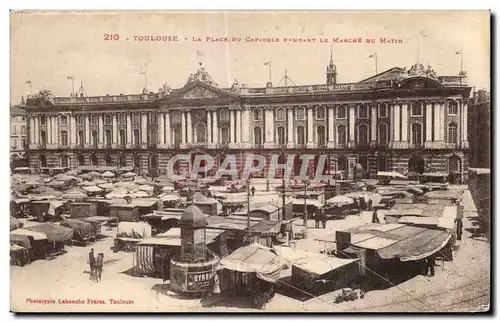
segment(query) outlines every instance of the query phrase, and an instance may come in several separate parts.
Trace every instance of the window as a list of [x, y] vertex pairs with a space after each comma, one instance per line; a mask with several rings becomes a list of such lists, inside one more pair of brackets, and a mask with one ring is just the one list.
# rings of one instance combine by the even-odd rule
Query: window
[[26, 135], [26, 127], [27, 126], [23, 125], [21, 127], [21, 135]]
[[104, 124], [109, 125], [113, 124], [112, 123], [111, 115], [105, 115], [104, 122]]
[[338, 143], [341, 144], [346, 144], [346, 127], [343, 125], [339, 125], [337, 128], [337, 133]]
[[306, 116], [305, 115], [305, 108], [301, 107], [300, 107], [296, 109], [296, 120], [305, 120]]
[[155, 169], [157, 168], [157, 156], [155, 155], [151, 155], [150, 158], [150, 168]]
[[46, 125], [46, 116], [41, 115], [43, 116], [40, 117], [40, 121], [41, 125]]
[[347, 108], [344, 104], [343, 106], [339, 106], [337, 109], [337, 118], [340, 119], [346, 119], [347, 117]]
[[111, 130], [106, 130], [105, 133], [105, 143], [107, 146], [111, 145], [112, 141], [112, 139]]
[[422, 143], [422, 125], [419, 123], [415, 123], [413, 124], [412, 125], [412, 144], [414, 144], [416, 146], [420, 146]]
[[261, 128], [259, 127], [254, 127], [254, 144], [259, 145], [263, 144], [262, 143], [262, 137]]
[[126, 124], [126, 115], [124, 114], [120, 114], [119, 116], [119, 120], [118, 120], [120, 124]]
[[84, 155], [80, 154], [78, 157], [78, 166], [84, 166], [85, 164], [85, 160]]
[[61, 131], [61, 145], [63, 146], [67, 146], [68, 144], [68, 136], [67, 131]]
[[325, 146], [326, 144], [326, 134], [325, 127], [323, 126], [318, 126], [317, 129], [317, 142], [319, 146]]
[[17, 131], [16, 130], [16, 126], [14, 125], [11, 126], [11, 131], [13, 135], [14, 135], [18, 134], [16, 133]]
[[91, 118], [91, 124], [93, 125], [97, 125], [98, 123], [98, 118], [100, 118], [96, 115], [92, 115]]
[[254, 121], [261, 121], [262, 119], [262, 110], [260, 109], [256, 109], [253, 111], [253, 115]]
[[303, 145], [304, 143], [305, 145], [305, 131], [303, 126], [298, 126], [297, 129], [297, 144]]
[[28, 145], [27, 144], [27, 140], [23, 138], [21, 140], [22, 148], [26, 148]]
[[139, 145], [140, 141], [140, 133], [138, 129], [135, 129], [133, 132], [133, 144], [135, 145]]
[[358, 107], [358, 117], [360, 118], [364, 118], [364, 119], [368, 118], [368, 106], [364, 105]]
[[60, 164], [61, 162], [61, 167], [65, 168], [69, 168], [69, 157], [66, 155], [62, 155], [61, 157]]
[[229, 110], [225, 109], [223, 109], [222, 111], [221, 109], [220, 116], [220, 120], [223, 121], [228, 121], [229, 119]]
[[455, 101], [450, 101], [448, 105], [448, 115], [457, 115], [458, 113], [458, 103]]
[[319, 107], [316, 107], [316, 119], [320, 120], [324, 120], [326, 117], [326, 111], [325, 107], [321, 106], [317, 106]]
[[105, 165], [108, 166], [112, 166], [113, 164], [112, 165], [112, 160], [109, 154], [106, 154], [105, 157]]
[[77, 124], [80, 125], [84, 125], [84, 116], [82, 115], [78, 115], [77, 120]]
[[448, 125], [448, 143], [457, 143], [457, 124], [453, 122]]
[[225, 127], [221, 128], [221, 140], [222, 144], [228, 144], [229, 142], [229, 128]]
[[17, 139], [13, 138], [11, 138], [11, 147], [12, 149], [16, 149], [17, 147]]
[[384, 123], [380, 123], [378, 127], [378, 142], [383, 145], [389, 144], [388, 143], [388, 138], [387, 129], [387, 125]]
[[422, 116], [422, 106], [421, 102], [413, 102], [411, 106], [411, 116]]
[[46, 132], [42, 130], [40, 133], [40, 141], [41, 145], [45, 145], [46, 143]]
[[151, 113], [150, 116], [150, 123], [155, 124], [157, 123], [157, 117], [156, 113]]
[[40, 167], [47, 167], [46, 157], [45, 155], [41, 155], [39, 158], [40, 163]]
[[[182, 135], [181, 128], [178, 126], [174, 128], [174, 134], [173, 132], [174, 140], [174, 144], [177, 145], [178, 145], [182, 143]], [[176, 163], [177, 165], [177, 162]]]
[[382, 118], [387, 118], [388, 116], [388, 105], [386, 104], [381, 104], [379, 107], [379, 117]]
[[139, 124], [140, 122], [140, 114], [136, 113], [135, 112], [133, 120], [135, 124]]
[[92, 131], [91, 136], [92, 141], [91, 143], [93, 147], [97, 147], [98, 139], [98, 135], [97, 131], [93, 130], [95, 131]]
[[77, 142], [80, 147], [83, 147], [84, 143], [84, 131], [80, 130], [78, 133], [78, 142]]
[[205, 143], [206, 141], [206, 128], [205, 124], [200, 122], [196, 126], [196, 142], [201, 143]]
[[98, 159], [96, 155], [94, 154], [92, 154], [91, 159], [91, 163], [93, 166], [97, 166], [98, 164]]
[[121, 154], [119, 158], [119, 161], [120, 167], [126, 167], [127, 164], [126, 160], [126, 156], [122, 154]]
[[62, 125], [66, 126], [68, 122], [68, 120], [67, 116], [61, 116], [61, 125]]
[[156, 129], [151, 129], [150, 132], [150, 136], [149, 140], [150, 144], [157, 144], [157, 133]]
[[119, 137], [120, 141], [119, 142], [121, 146], [125, 146], [126, 142], [126, 135], [125, 130], [121, 129], [119, 133]]
[[368, 144], [368, 126], [366, 125], [359, 125], [358, 128], [358, 143], [361, 144]]
[[279, 121], [285, 121], [286, 119], [286, 112], [284, 108], [281, 108], [277, 110], [276, 116], [276, 120]]
[[181, 112], [177, 111], [173, 113], [173, 122], [176, 123], [181, 123], [182, 119], [182, 115]]
[[286, 140], [285, 135], [285, 127], [281, 126], [277, 128], [277, 132], [278, 144], [283, 145], [284, 145]]

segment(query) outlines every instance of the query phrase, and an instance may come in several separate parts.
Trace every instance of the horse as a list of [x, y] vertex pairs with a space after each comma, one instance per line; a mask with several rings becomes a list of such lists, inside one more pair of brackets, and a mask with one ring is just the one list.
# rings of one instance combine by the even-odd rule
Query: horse
[[94, 267], [93, 270], [95, 274], [96, 278], [96, 282], [99, 282], [101, 279], [103, 267], [103, 261], [104, 255], [103, 253], [99, 253]]

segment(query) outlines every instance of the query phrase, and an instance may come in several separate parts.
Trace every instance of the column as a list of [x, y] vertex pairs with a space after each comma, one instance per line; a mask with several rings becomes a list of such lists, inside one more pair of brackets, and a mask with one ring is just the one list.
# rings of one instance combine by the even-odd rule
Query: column
[[85, 118], [85, 143], [87, 146], [90, 145], [90, 115], [86, 115]]
[[274, 117], [273, 110], [269, 108], [265, 110], [265, 147], [266, 145], [270, 148], [274, 147]]
[[48, 145], [52, 144], [52, 133], [51, 118], [50, 116], [46, 116], [46, 144]]
[[158, 118], [158, 138], [159, 142], [158, 142], [160, 147], [163, 148], [163, 147], [165, 143], [165, 122], [164, 113], [161, 112], [157, 114]]
[[126, 118], [127, 126], [127, 139], [126, 146], [129, 147], [132, 145], [132, 135], [131, 118], [131, 114], [129, 113]]
[[440, 136], [440, 107], [441, 103], [440, 102], [436, 102], [434, 105], [434, 141], [441, 141]]
[[235, 127], [235, 121], [234, 112], [233, 110], [229, 110], [230, 121], [229, 138], [229, 143], [233, 143], [235, 141], [234, 137]]
[[148, 115], [146, 114], [141, 114], [141, 141], [142, 145], [147, 145], [148, 141], [147, 129], [147, 125]]
[[218, 123], [217, 112], [215, 111], [213, 111], [213, 122], [212, 127], [213, 131], [213, 141], [216, 145], [218, 142]]
[[103, 147], [104, 145], [104, 136], [103, 119], [103, 115], [99, 115], [98, 118], [98, 127], [99, 143], [98, 141], [99, 145], [97, 146]]
[[236, 110], [236, 140], [235, 142], [239, 144], [243, 141], [241, 139], [242, 125], [241, 119], [242, 115], [241, 110]]
[[313, 119], [314, 121], [313, 114], [313, 108], [307, 108], [307, 147], [309, 148], [313, 148], [314, 146], [314, 130]]
[[377, 142], [377, 105], [373, 105], [371, 108], [371, 142]]
[[250, 135], [252, 130], [251, 126], [250, 117], [250, 110], [246, 108], [242, 111], [242, 141], [243, 143], [250, 144], [250, 140], [251, 136]]
[[70, 116], [70, 128], [71, 133], [70, 140], [70, 146], [73, 147], [77, 144], [77, 140], [76, 123], [76, 116]]
[[350, 106], [349, 107], [349, 142], [355, 142], [355, 130], [356, 110], [356, 106], [352, 105]]
[[187, 142], [189, 143], [193, 143], [193, 137], [192, 139], [193, 134], [193, 130], [191, 116], [191, 111], [188, 111], [187, 114]]
[[426, 142], [431, 142], [432, 140], [432, 104], [431, 102], [427, 102], [425, 103], [426, 107], [426, 118], [425, 122], [426, 136]]
[[287, 124], [288, 140], [287, 142], [288, 148], [293, 148], [294, 140], [294, 126], [293, 113], [293, 109], [291, 108], [289, 108], [287, 112]]
[[112, 143], [116, 145], [119, 143], [119, 135], [117, 125], [117, 121], [118, 115], [116, 114], [114, 114], [112, 118]]
[[401, 116], [401, 107], [399, 104], [395, 106], [394, 113], [394, 141], [398, 142], [401, 141], [400, 131], [401, 125], [400, 121], [401, 119], [400, 114]]
[[167, 112], [165, 114], [165, 144], [168, 146], [172, 144], [171, 136], [170, 119], [170, 114], [171, 113]]
[[441, 104], [440, 109], [440, 115], [439, 113], [440, 121], [440, 141], [445, 141], [445, 131], [446, 127], [445, 116], [445, 108], [447, 108], [448, 104], [448, 102], [445, 102]]
[[408, 105], [407, 103], [403, 103], [401, 107], [401, 123], [402, 121], [401, 130], [401, 141], [404, 142], [408, 142]]
[[335, 148], [335, 144], [336, 140], [335, 137], [336, 129], [335, 110], [335, 106], [329, 106], [328, 109], [328, 147], [331, 148]]
[[39, 118], [37, 115], [34, 119], [34, 126], [35, 124], [34, 133], [34, 142], [35, 144], [39, 144], [40, 143], [40, 139], [39, 134], [40, 136]]
[[207, 116], [207, 127], [206, 125], [207, 133], [207, 143], [212, 143], [212, 126], [211, 115], [212, 115], [210, 111], [208, 111]]
[[390, 145], [392, 146], [394, 140], [395, 126], [395, 119], [394, 115], [395, 111], [395, 106], [392, 104], [391, 103], [389, 107], [390, 119], [390, 129], [389, 133], [390, 137]]
[[183, 111], [181, 114], [181, 135], [182, 143], [185, 144], [186, 142], [186, 113]]
[[463, 106], [461, 118], [463, 125], [461, 133], [462, 137], [462, 148], [467, 148], [468, 146], [468, 105], [466, 101], [463, 101]]
[[29, 131], [29, 144], [32, 145], [35, 143], [34, 137], [35, 131], [35, 122], [33, 117], [30, 117], [29, 122], [30, 126]]

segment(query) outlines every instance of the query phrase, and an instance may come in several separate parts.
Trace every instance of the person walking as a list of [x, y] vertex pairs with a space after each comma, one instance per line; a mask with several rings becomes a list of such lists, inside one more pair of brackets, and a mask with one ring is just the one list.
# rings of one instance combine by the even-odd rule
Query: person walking
[[313, 215], [314, 215], [315, 223], [315, 228], [320, 228], [320, 221], [319, 214], [316, 210]]
[[431, 256], [427, 258], [427, 269], [428, 267], [427, 273], [431, 272], [430, 273], [430, 276], [434, 276], [435, 274], [435, 260], [434, 256]]
[[377, 211], [373, 211], [372, 219], [372, 223], [380, 223], [378, 216]]
[[462, 219], [458, 219], [457, 222], [457, 240], [460, 241], [461, 241], [462, 237], [463, 229], [463, 224]]
[[320, 212], [321, 220], [323, 228], [324, 229], [326, 229], [326, 224], [327, 218], [326, 214], [323, 209], [320, 209], [319, 212]]
[[251, 188], [251, 193], [253, 197], [255, 194], [256, 189], [255, 188], [253, 185]]
[[94, 271], [96, 263], [96, 259], [94, 253], [94, 249], [92, 248], [89, 254], [89, 258], [90, 274], [92, 275]]

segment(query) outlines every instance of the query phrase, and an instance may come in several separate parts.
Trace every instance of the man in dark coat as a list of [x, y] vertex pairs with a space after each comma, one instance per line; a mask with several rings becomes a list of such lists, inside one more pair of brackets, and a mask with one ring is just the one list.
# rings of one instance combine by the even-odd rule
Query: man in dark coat
[[458, 219], [457, 224], [457, 240], [459, 240], [459, 242], [462, 238], [462, 232], [463, 226], [462, 219]]
[[94, 253], [94, 249], [92, 248], [89, 254], [89, 260], [90, 270], [90, 274], [92, 274], [94, 270], [96, 263], [96, 261]]
[[326, 228], [326, 224], [327, 218], [326, 214], [323, 209], [320, 209], [319, 211], [320, 215], [323, 228], [324, 229]]
[[251, 193], [253, 197], [255, 194], [256, 189], [255, 188], [253, 185], [251, 188]]
[[315, 211], [313, 214], [315, 221], [315, 228], [320, 228], [320, 215], [318, 211]]
[[427, 264], [428, 268], [427, 272], [431, 271], [430, 272], [430, 276], [434, 276], [435, 274], [435, 260], [434, 256], [431, 256], [427, 258]]

